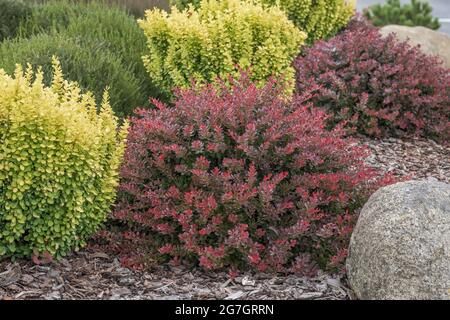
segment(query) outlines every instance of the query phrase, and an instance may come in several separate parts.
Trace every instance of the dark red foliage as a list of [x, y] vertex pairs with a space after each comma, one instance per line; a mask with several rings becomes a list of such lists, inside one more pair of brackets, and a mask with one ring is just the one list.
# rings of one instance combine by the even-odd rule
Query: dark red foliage
[[375, 137], [410, 135], [417, 134], [447, 142], [450, 136], [450, 69], [446, 69], [437, 58], [424, 55], [417, 47], [412, 47], [405, 42], [398, 42], [393, 35], [383, 38], [377, 29], [360, 18], [356, 18], [345, 31], [330, 40], [318, 42], [295, 61], [297, 76], [296, 90], [300, 93], [310, 91], [311, 87], [318, 87], [311, 101], [315, 106], [322, 107], [332, 115], [328, 123], [332, 126], [345, 120], [347, 129]]
[[139, 110], [133, 119], [123, 169], [118, 204], [114, 215], [117, 219], [129, 222], [132, 230], [144, 237], [148, 254], [160, 261], [183, 262], [194, 262], [206, 269], [228, 268], [232, 273], [250, 268], [261, 271], [292, 272], [311, 275], [319, 268], [339, 268], [345, 258], [349, 237], [361, 206], [373, 189], [388, 182], [362, 163], [368, 152], [344, 136], [343, 128], [337, 127], [330, 131], [323, 129], [327, 115], [322, 111], [302, 104], [309, 97], [297, 98], [295, 104], [279, 97], [284, 90], [273, 81], [260, 90], [244, 74], [230, 89], [220, 83], [197, 89], [179, 91], [173, 108], [157, 102], [155, 110]]

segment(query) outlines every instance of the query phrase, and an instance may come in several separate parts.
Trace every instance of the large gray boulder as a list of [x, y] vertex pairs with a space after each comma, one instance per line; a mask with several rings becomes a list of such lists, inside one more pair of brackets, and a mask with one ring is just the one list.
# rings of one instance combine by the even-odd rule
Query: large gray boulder
[[447, 68], [450, 68], [450, 37], [443, 33], [420, 26], [413, 27], [394, 25], [388, 25], [381, 28], [380, 31], [383, 37], [393, 32], [398, 40], [403, 41], [408, 41], [412, 46], [420, 45], [420, 48], [425, 54], [437, 56], [441, 58]]
[[349, 253], [346, 264], [349, 283], [359, 299], [450, 299], [450, 185], [435, 181], [410, 181], [399, 183], [382, 188], [372, 195], [363, 208], [351, 238]]

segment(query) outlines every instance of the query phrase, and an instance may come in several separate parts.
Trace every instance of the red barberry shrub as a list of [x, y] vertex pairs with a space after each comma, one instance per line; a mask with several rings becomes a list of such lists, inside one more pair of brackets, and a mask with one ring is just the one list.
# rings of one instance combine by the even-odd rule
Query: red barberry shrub
[[377, 137], [415, 135], [420, 135], [445, 141], [450, 137], [450, 69], [445, 69], [438, 59], [421, 53], [418, 47], [411, 47], [407, 42], [398, 42], [393, 35], [383, 38], [377, 29], [359, 17], [351, 22], [347, 30], [328, 41], [320, 41], [295, 60], [295, 66], [297, 74], [296, 89], [301, 93], [313, 86], [319, 86], [310, 102], [316, 106], [321, 107], [331, 114], [328, 125], [332, 126], [344, 120], [347, 128], [362, 134]]
[[[348, 240], [359, 209], [371, 191], [384, 182], [374, 170], [363, 165], [367, 151], [352, 140], [344, 137], [344, 130], [338, 126], [329, 132], [324, 128], [326, 113], [302, 104], [307, 97], [298, 97], [294, 103], [279, 97], [285, 89], [272, 80], [262, 88], [257, 88], [245, 74], [230, 87], [219, 82], [201, 88], [178, 90], [173, 108], [156, 101], [154, 110], [139, 110], [131, 122], [118, 202], [114, 215], [116, 219], [129, 222], [133, 235], [138, 234], [149, 241], [138, 240], [159, 261], [194, 262], [206, 269], [227, 268], [232, 271], [251, 269], [262, 271], [313, 273], [319, 268], [339, 267], [345, 258]], [[125, 252], [129, 262], [131, 252]]]

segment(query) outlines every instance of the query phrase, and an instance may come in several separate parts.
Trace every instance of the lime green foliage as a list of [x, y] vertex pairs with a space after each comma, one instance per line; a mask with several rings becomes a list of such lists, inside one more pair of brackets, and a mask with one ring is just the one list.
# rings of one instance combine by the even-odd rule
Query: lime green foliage
[[145, 20], [138, 20], [148, 39], [148, 55], [144, 57], [144, 63], [153, 81], [161, 87], [165, 92], [170, 93], [173, 87], [187, 87], [193, 78], [199, 83], [208, 83], [218, 76], [225, 79], [230, 76], [238, 76], [240, 68], [246, 69], [251, 67], [253, 80], [260, 84], [264, 83], [271, 75], [282, 75], [288, 81], [293, 80], [294, 72], [291, 66], [292, 60], [298, 53], [306, 35], [295, 27], [293, 23], [288, 20], [282, 11], [275, 7], [265, 8], [258, 4], [236, 0], [211, 0], [202, 2], [198, 10], [191, 8], [180, 11], [173, 6], [171, 13], [156, 9], [146, 12]]
[[27, 39], [9, 40], [0, 44], [0, 67], [10, 74], [14, 71], [16, 62], [23, 65], [30, 63], [33, 67], [42, 66], [45, 75], [44, 83], [48, 85], [51, 81], [50, 71], [52, 70], [52, 56], [56, 55], [60, 58], [64, 72], [69, 80], [78, 82], [83, 90], [92, 90], [98, 104], [101, 101], [104, 89], [109, 85], [112, 104], [114, 111], [120, 116], [131, 114], [134, 107], [142, 101], [139, 97], [141, 93], [140, 81], [136, 77], [132, 69], [122, 62], [120, 58], [101, 43], [93, 41], [89, 42], [85, 40], [81, 41], [73, 38], [69, 38], [58, 34], [54, 35], [40, 34]]
[[410, 26], [422, 26], [436, 30], [440, 28], [440, 24], [438, 19], [432, 16], [432, 7], [428, 2], [420, 0], [411, 0], [410, 4], [401, 5], [400, 0], [387, 0], [386, 4], [382, 5], [382, 4], [373, 5], [364, 11], [364, 15], [376, 26], [383, 26], [391, 24]]
[[284, 10], [290, 19], [302, 30], [306, 31], [308, 35], [308, 42], [311, 43], [319, 39], [330, 37], [346, 26], [350, 19], [354, 15], [355, 7], [355, 0], [259, 0], [266, 4], [273, 5], [277, 4]]
[[12, 38], [16, 36], [20, 23], [25, 19], [31, 14], [31, 6], [24, 2], [19, 0], [0, 0], [0, 41], [8, 38]]
[[[113, 108], [119, 116], [128, 115], [135, 107], [147, 105], [149, 96], [159, 97], [160, 95], [152, 85], [142, 61], [142, 56], [146, 50], [146, 37], [137, 24], [135, 18], [119, 7], [110, 6], [106, 3], [91, 2], [87, 3], [64, 0], [57, 1], [52, 0], [44, 3], [34, 5], [32, 15], [21, 23], [19, 33], [22, 38], [31, 38], [35, 35], [45, 33], [53, 37], [70, 38], [72, 42], [76, 42], [80, 52], [86, 51], [83, 56], [94, 56], [94, 60], [90, 59], [86, 62], [92, 69], [98, 60], [103, 58], [96, 56], [101, 55], [114, 56], [115, 64], [120, 63], [120, 70], [127, 70], [126, 74], [132, 74], [133, 78], [128, 86], [123, 87], [112, 78], [106, 77], [114, 71], [110, 71], [103, 75], [98, 72], [93, 72], [97, 77], [97, 81], [83, 82], [76, 70], [71, 70], [68, 62], [62, 60], [62, 65], [66, 67], [65, 73], [69, 79], [79, 81], [81, 85], [94, 92], [98, 102], [103, 92], [105, 83], [110, 84], [111, 101]], [[46, 64], [50, 61], [53, 52], [49, 52]], [[138, 86], [130, 91], [131, 85]], [[94, 53], [92, 53], [92, 44], [94, 44]], [[22, 63], [25, 61], [16, 61]]]
[[63, 80], [62, 72], [58, 61], [53, 59], [54, 74], [51, 87], [44, 86], [42, 71], [35, 73], [29, 65], [25, 73], [19, 65], [13, 77], [0, 68], [0, 163], [0, 255], [26, 256], [44, 254], [58, 256], [84, 244], [86, 239], [96, 231], [105, 219], [114, 200], [118, 181], [118, 169], [123, 155], [127, 130], [127, 122], [120, 128], [108, 102], [109, 98], [106, 92], [98, 114], [92, 94], [81, 94], [77, 84]]
[[[278, 5], [296, 25], [300, 29], [308, 33], [308, 40], [309, 44], [318, 39], [329, 37], [333, 35], [345, 26], [354, 14], [355, 8], [355, 0], [257, 0], [257, 1], [270, 6]], [[195, 7], [199, 7], [201, 0], [172, 0], [170, 1], [180, 9], [184, 8], [191, 4]]]

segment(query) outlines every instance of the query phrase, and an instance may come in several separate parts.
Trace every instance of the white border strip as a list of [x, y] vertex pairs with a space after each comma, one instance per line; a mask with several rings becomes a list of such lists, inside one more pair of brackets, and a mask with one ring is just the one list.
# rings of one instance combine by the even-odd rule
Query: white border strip
[[441, 18], [440, 17], [439, 22], [444, 23], [450, 23], [450, 18]]

